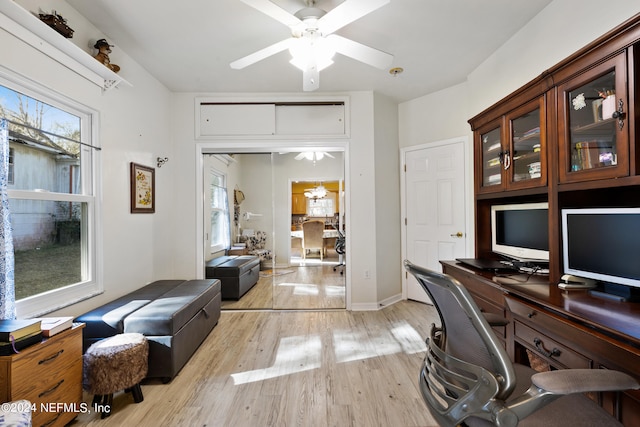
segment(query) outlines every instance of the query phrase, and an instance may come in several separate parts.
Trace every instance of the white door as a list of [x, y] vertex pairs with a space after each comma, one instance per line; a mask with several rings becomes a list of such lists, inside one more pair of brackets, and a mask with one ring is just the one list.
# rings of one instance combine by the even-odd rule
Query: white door
[[[465, 184], [465, 170], [464, 143], [459, 141], [405, 152], [405, 207], [406, 225], [405, 250], [406, 258], [415, 264], [441, 272], [440, 260], [451, 260], [464, 256], [466, 251]], [[430, 303], [426, 294], [413, 276], [408, 275], [406, 282], [408, 299]]]

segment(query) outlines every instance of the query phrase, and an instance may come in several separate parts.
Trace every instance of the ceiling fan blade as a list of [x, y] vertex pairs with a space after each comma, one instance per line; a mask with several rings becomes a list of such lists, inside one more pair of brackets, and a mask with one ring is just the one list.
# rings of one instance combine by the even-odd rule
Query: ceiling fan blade
[[289, 48], [295, 39], [289, 38], [269, 46], [251, 54], [230, 63], [231, 68], [236, 69], [241, 69], [253, 64], [270, 56], [276, 54]]
[[306, 70], [303, 71], [303, 91], [316, 91], [319, 87], [319, 73], [317, 65], [309, 65]]
[[332, 33], [345, 26], [389, 3], [391, 0], [346, 0], [318, 20], [318, 24], [324, 36]]
[[297, 25], [301, 23], [300, 19], [299, 19], [285, 10], [268, 0], [240, 0], [244, 3], [252, 7], [278, 21], [288, 26], [293, 26]]
[[331, 41], [334, 48], [339, 53], [380, 69], [385, 69], [390, 66], [393, 60], [393, 55], [387, 53], [367, 46], [349, 39], [334, 34], [327, 37], [326, 39]]

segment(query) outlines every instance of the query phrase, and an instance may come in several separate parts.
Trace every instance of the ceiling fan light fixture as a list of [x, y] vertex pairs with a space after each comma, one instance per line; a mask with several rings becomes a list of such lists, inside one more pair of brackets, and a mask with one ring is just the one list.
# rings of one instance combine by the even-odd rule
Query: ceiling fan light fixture
[[327, 191], [325, 187], [321, 184], [313, 188], [308, 190], [304, 192], [304, 196], [315, 200], [324, 198], [327, 194]]
[[292, 57], [290, 63], [303, 71], [315, 66], [319, 72], [334, 63], [332, 59], [336, 52], [330, 41], [316, 35], [310, 35], [297, 38], [290, 47], [289, 51]]

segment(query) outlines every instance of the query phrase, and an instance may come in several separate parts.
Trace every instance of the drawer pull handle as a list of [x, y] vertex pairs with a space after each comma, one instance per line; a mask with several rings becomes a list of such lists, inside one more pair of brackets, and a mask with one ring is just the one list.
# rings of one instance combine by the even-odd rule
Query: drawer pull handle
[[64, 379], [62, 379], [55, 385], [49, 389], [42, 392], [37, 396], [40, 398], [49, 394], [50, 394], [55, 391], [58, 387], [64, 383]]
[[536, 312], [535, 312], [531, 311], [533, 312], [528, 313], [527, 317], [529, 318], [533, 318], [536, 314]]
[[48, 427], [53, 425], [63, 413], [62, 412], [58, 412], [56, 416], [57, 417], [55, 417], [44, 424], [40, 427]]
[[550, 351], [546, 350], [543, 345], [542, 340], [536, 337], [535, 339], [534, 337], [534, 343], [538, 351], [543, 355], [550, 358], [560, 356], [561, 352], [562, 351], [555, 347]]
[[61, 349], [56, 353], [51, 356], [46, 358], [39, 361], [38, 364], [42, 364], [47, 363], [55, 359], [59, 356], [64, 352], [64, 349]]

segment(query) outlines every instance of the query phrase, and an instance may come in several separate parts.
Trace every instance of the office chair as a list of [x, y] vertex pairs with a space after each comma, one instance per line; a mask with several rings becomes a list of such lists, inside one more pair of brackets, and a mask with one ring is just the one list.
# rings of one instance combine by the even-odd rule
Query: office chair
[[338, 236], [335, 243], [335, 249], [336, 253], [340, 255], [340, 260], [339, 264], [338, 264], [333, 267], [334, 273], [340, 266], [341, 268], [340, 274], [342, 275], [344, 274], [345, 258], [344, 260], [345, 248], [345, 236], [338, 227], [334, 226], [337, 232]]
[[427, 342], [427, 350], [419, 380], [422, 396], [433, 417], [443, 427], [467, 426], [472, 427], [493, 425], [502, 427], [527, 426], [621, 426], [617, 421], [582, 393], [600, 391], [614, 391], [640, 388], [640, 384], [633, 378], [621, 372], [602, 369], [569, 369], [538, 373], [525, 365], [512, 364], [504, 348], [464, 286], [452, 277], [417, 266], [405, 259], [405, 269], [415, 277], [429, 296], [438, 312], [441, 324], [432, 326]]

